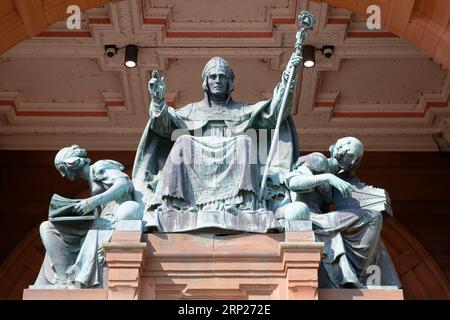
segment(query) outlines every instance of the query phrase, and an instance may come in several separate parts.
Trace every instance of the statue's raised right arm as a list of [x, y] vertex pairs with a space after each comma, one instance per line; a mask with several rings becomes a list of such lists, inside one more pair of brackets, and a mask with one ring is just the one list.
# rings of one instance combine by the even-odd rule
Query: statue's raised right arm
[[163, 76], [162, 78], [157, 70], [152, 70], [152, 77], [148, 83], [148, 89], [152, 100], [151, 101], [149, 110], [150, 122], [150, 128], [159, 135], [166, 138], [171, 138], [172, 132], [178, 128], [176, 119], [177, 117], [173, 108], [167, 105], [166, 100], [166, 87]]
[[252, 128], [257, 128], [270, 129], [274, 129], [280, 112], [282, 111], [282, 121], [286, 120], [290, 113], [293, 105], [293, 99], [296, 86], [295, 80], [291, 82], [285, 108], [281, 110], [283, 95], [287, 85], [288, 79], [292, 70], [292, 66], [297, 66], [301, 63], [301, 58], [297, 53], [293, 53], [285, 69], [282, 74], [281, 79], [274, 89], [272, 97], [270, 100], [262, 101], [254, 105], [253, 109], [251, 110], [252, 114], [250, 123]]

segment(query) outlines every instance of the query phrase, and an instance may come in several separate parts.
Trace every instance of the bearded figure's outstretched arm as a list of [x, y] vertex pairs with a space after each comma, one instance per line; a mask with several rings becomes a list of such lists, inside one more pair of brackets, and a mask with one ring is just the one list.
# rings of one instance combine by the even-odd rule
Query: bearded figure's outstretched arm
[[157, 70], [152, 71], [152, 77], [148, 84], [148, 89], [152, 100], [149, 109], [150, 124], [150, 128], [159, 135], [165, 138], [171, 138], [173, 131], [177, 129], [176, 122], [175, 120], [176, 116], [175, 112], [173, 108], [167, 105], [165, 96], [166, 92], [166, 88], [163, 76], [161, 78]]

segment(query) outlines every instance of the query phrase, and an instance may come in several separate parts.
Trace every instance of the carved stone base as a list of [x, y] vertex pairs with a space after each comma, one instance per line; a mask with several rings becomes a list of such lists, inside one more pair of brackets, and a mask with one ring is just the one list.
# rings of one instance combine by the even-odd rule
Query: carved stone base
[[157, 233], [144, 235], [138, 231], [114, 231], [111, 243], [103, 245], [109, 270], [106, 289], [25, 289], [23, 298], [28, 300], [35, 299], [205, 299], [305, 299], [311, 300], [350, 299], [403, 299], [402, 290], [348, 289], [337, 290], [331, 289], [318, 289], [318, 272], [323, 244], [316, 242], [312, 231], [300, 231], [272, 234], [239, 234], [222, 236], [210, 234]]
[[142, 234], [140, 231], [115, 231], [111, 242], [103, 245], [103, 248], [106, 253], [106, 259], [108, 267], [108, 300], [136, 300], [140, 298], [140, 287], [142, 266], [144, 261], [146, 247], [145, 243], [141, 242]]
[[404, 300], [403, 290], [399, 289], [319, 289], [319, 300]]
[[23, 300], [107, 300], [108, 296], [107, 289], [25, 289], [23, 295]]
[[143, 237], [148, 245], [147, 250], [148, 254], [143, 269], [141, 295], [142, 299], [307, 299], [318, 299], [317, 276], [323, 244], [315, 242], [313, 232], [289, 232], [276, 234], [249, 234], [222, 236], [203, 234], [194, 235], [188, 234], [148, 234]]

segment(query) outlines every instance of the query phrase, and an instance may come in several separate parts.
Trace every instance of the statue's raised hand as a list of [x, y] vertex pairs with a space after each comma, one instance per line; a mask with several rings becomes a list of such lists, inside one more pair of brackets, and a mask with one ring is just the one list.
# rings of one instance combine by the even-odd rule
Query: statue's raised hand
[[165, 86], [164, 77], [161, 78], [160, 74], [157, 70], [153, 70], [152, 73], [152, 77], [149, 82], [148, 85], [148, 89], [152, 99], [155, 104], [160, 105], [163, 101], [165, 98]]
[[289, 61], [286, 69], [290, 69], [292, 66], [297, 67], [300, 63], [302, 60], [302, 58], [299, 53], [295, 52], [294, 52], [291, 57]]
[[330, 185], [331, 185], [339, 191], [344, 197], [348, 197], [351, 196], [352, 192], [354, 189], [353, 185], [343, 180], [338, 177], [331, 174], [329, 174], [328, 181]]
[[288, 63], [284, 72], [283, 73], [283, 77], [285, 81], [287, 81], [293, 68], [295, 68], [301, 63], [302, 59], [302, 58], [299, 53], [295, 52], [294, 52], [291, 57]]
[[[286, 67], [286, 70], [283, 71], [283, 79], [285, 83], [287, 82], [292, 71], [294, 69], [299, 65], [302, 60], [302, 57], [296, 52], [294, 52], [289, 60], [289, 61]], [[291, 91], [295, 89], [295, 80], [292, 81], [290, 89]]]

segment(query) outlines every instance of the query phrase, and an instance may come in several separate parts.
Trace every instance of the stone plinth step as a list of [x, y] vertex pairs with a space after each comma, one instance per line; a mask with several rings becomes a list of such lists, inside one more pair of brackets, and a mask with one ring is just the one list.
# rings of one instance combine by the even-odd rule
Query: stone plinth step
[[24, 289], [23, 300], [107, 300], [108, 296], [107, 289]]
[[319, 300], [404, 300], [403, 290], [399, 289], [319, 289]]

